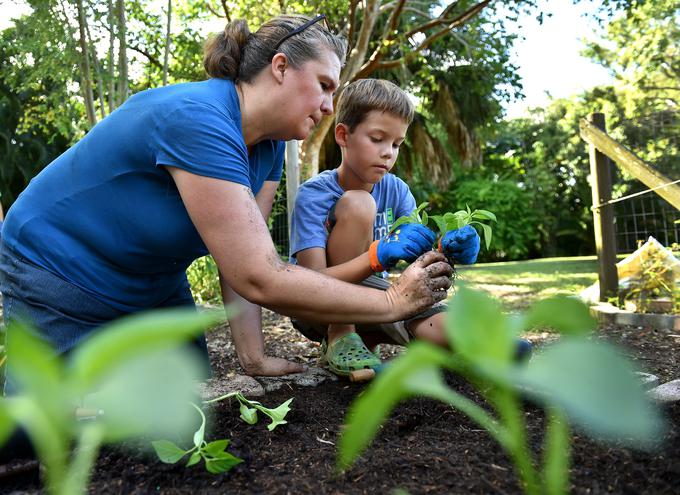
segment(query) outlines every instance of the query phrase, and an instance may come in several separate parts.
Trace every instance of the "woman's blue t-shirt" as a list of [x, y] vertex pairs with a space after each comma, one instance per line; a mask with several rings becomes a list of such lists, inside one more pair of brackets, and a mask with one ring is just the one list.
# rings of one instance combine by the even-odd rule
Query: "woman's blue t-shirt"
[[8, 212], [2, 231], [2, 241], [20, 256], [76, 285], [114, 307], [126, 311], [150, 308], [162, 303], [186, 282], [184, 271], [192, 261], [208, 252], [190, 219], [173, 180], [163, 166], [174, 166], [198, 175], [230, 181], [247, 186], [256, 194], [265, 181], [278, 181], [282, 174], [284, 142], [261, 141], [248, 152], [242, 134], [239, 102], [233, 82], [217, 78], [202, 82], [181, 84], [144, 91], [133, 96], [33, 179]]

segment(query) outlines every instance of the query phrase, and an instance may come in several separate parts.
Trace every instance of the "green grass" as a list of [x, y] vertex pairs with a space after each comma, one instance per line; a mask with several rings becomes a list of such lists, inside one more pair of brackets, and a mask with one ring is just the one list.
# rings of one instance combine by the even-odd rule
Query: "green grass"
[[548, 258], [525, 261], [480, 264], [456, 267], [460, 280], [489, 293], [500, 300], [506, 310], [511, 311], [521, 310], [541, 299], [558, 294], [576, 295], [582, 290], [597, 281], [597, 258], [593, 256], [578, 257]]

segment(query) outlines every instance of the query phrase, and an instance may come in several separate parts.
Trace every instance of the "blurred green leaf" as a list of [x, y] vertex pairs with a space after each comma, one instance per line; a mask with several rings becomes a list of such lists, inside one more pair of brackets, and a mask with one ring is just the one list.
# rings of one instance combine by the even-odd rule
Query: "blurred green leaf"
[[591, 317], [588, 307], [582, 302], [574, 297], [562, 296], [556, 296], [539, 301], [530, 308], [526, 315], [524, 324], [526, 329], [549, 327], [554, 329], [565, 335], [583, 335], [591, 333], [596, 327], [596, 321]]
[[515, 376], [527, 392], [542, 402], [564, 410], [571, 421], [596, 437], [616, 439], [637, 447], [649, 445], [658, 439], [663, 426], [663, 421], [633, 374], [632, 366], [610, 345], [602, 342], [597, 343], [564, 337], [560, 341], [532, 359], [528, 366], [515, 369]]
[[201, 366], [200, 359], [187, 349], [183, 350], [173, 350], [167, 349], [124, 360], [108, 372], [100, 382], [96, 392], [84, 397], [84, 406], [104, 410], [104, 415], [97, 419], [105, 428], [107, 441], [116, 441], [143, 434], [152, 434], [159, 437], [184, 431], [191, 431], [196, 418], [189, 404], [194, 398], [195, 382], [200, 374]]
[[174, 347], [199, 335], [208, 328], [223, 320], [224, 312], [197, 312], [193, 310], [176, 308], [146, 312], [125, 317], [101, 328], [73, 351], [69, 372], [75, 387], [86, 393], [94, 386], [101, 377], [109, 372], [112, 367], [127, 359], [142, 355], [150, 351], [157, 351], [164, 348]]
[[445, 350], [420, 342], [409, 345], [408, 351], [390, 362], [374, 380], [369, 388], [352, 403], [346, 417], [347, 424], [339, 440], [337, 466], [341, 470], [347, 468], [359, 456], [372, 440], [378, 429], [398, 402], [414, 394], [422, 387], [427, 387], [427, 383], [423, 383], [416, 377], [425, 370], [435, 371], [450, 360]]
[[502, 313], [497, 302], [484, 293], [473, 291], [461, 284], [450, 302], [447, 316], [446, 335], [453, 349], [455, 349], [469, 361], [476, 364], [487, 364], [504, 365], [509, 364], [513, 356], [515, 348], [514, 341], [515, 337], [511, 331], [508, 317]]

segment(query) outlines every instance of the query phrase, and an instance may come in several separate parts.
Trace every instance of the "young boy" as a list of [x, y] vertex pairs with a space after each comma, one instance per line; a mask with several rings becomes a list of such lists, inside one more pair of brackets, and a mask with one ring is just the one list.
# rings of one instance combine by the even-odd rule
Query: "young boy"
[[[395, 85], [385, 80], [363, 79], [350, 84], [343, 92], [337, 107], [335, 138], [342, 151], [342, 162], [337, 169], [323, 172], [300, 186], [292, 216], [290, 256], [300, 265], [346, 281], [386, 289], [390, 284], [373, 274], [391, 268], [400, 260], [411, 261], [432, 248], [436, 236], [429, 228], [415, 224], [403, 225], [387, 238], [387, 234], [396, 219], [413, 211], [416, 207], [414, 198], [405, 182], [390, 173], [414, 115], [413, 106], [407, 94]], [[335, 374], [346, 375], [354, 370], [380, 365], [380, 358], [366, 347], [383, 342], [404, 345], [414, 336], [443, 346], [447, 343], [444, 331], [444, 305], [439, 304], [407, 321], [370, 326], [333, 324], [326, 326], [294, 321], [294, 326], [312, 340], [323, 341], [322, 356]], [[446, 234], [442, 240], [443, 251], [451, 259], [463, 264], [475, 263], [481, 242], [474, 228], [468, 226]]]

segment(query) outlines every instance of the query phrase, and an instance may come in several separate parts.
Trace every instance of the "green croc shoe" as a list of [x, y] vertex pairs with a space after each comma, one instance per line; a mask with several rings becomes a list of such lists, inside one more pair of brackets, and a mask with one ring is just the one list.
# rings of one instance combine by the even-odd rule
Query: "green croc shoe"
[[350, 333], [341, 337], [329, 347], [324, 339], [321, 349], [322, 355], [321, 360], [326, 363], [331, 371], [337, 375], [342, 376], [349, 376], [350, 372], [368, 368], [374, 368], [381, 365], [381, 360], [367, 348], [359, 335], [355, 333]]

